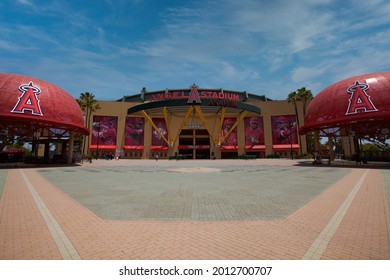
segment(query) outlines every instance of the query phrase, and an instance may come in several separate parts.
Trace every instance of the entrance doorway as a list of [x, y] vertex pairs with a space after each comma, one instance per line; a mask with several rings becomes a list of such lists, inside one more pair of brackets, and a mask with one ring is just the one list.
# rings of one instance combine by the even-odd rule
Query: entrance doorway
[[189, 159], [210, 159], [210, 137], [207, 130], [203, 129], [182, 129], [179, 139], [179, 155], [184, 158]]

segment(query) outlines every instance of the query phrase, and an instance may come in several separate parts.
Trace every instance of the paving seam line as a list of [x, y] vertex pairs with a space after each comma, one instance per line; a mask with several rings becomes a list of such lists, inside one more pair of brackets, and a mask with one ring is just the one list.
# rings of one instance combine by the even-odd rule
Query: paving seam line
[[359, 190], [363, 183], [367, 175], [369, 170], [366, 170], [359, 180], [355, 185], [350, 193], [343, 203], [336, 212], [322, 231], [314, 241], [302, 258], [304, 260], [320, 260], [334, 234], [337, 230], [348, 210], [353, 201], [355, 196]]
[[63, 230], [42, 199], [39, 195], [26, 175], [23, 170], [20, 170], [22, 176], [28, 188], [31, 193], [38, 208], [54, 240], [63, 259], [68, 260], [80, 260], [81, 258], [77, 251]]

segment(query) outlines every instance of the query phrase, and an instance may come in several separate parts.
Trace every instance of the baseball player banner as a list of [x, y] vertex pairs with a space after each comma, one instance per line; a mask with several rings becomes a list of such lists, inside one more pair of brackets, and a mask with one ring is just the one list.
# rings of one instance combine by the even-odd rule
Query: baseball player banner
[[273, 145], [292, 144], [298, 144], [297, 133], [297, 128], [296, 117], [293, 115], [288, 115], [284, 116], [272, 116], [271, 119], [272, 131], [272, 135]]
[[236, 146], [238, 145], [237, 134], [237, 126], [229, 135], [228, 133], [236, 122], [236, 118], [224, 118], [224, 120], [222, 126], [222, 137], [226, 137], [223, 143], [222, 142], [222, 146]]
[[125, 131], [125, 146], [144, 146], [144, 124], [145, 126], [144, 118], [136, 117], [128, 117], [126, 118]]
[[263, 117], [259, 116], [256, 116], [252, 117], [248, 117], [244, 118], [245, 136], [245, 146], [265, 145], [264, 144], [264, 134]]
[[102, 147], [105, 146], [116, 146], [117, 130], [118, 121], [118, 117], [106, 116], [93, 116], [93, 123], [92, 134], [91, 145], [98, 145]]

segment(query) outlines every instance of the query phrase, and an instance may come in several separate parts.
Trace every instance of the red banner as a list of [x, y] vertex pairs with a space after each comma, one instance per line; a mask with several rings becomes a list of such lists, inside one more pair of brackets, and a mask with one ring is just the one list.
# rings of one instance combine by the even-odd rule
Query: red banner
[[245, 145], [250, 147], [253, 146], [260, 145], [264, 145], [264, 133], [263, 122], [263, 118], [259, 116], [253, 116], [255, 117], [250, 117], [244, 118], [245, 134]]
[[167, 143], [166, 143], [161, 135], [163, 135], [167, 140], [168, 136], [167, 127], [164, 118], [153, 118], [153, 122], [159, 130], [160, 132], [159, 134], [153, 127], [152, 134], [152, 146], [167, 146]]
[[91, 145], [97, 145], [98, 147], [107, 146], [116, 146], [117, 131], [118, 117], [106, 116], [93, 116], [93, 125], [92, 134]]
[[237, 136], [237, 126], [228, 136], [227, 134], [231, 129], [235, 123], [236, 122], [236, 118], [225, 118], [222, 125], [222, 137], [226, 137], [223, 143], [220, 144], [223, 146], [236, 146], [238, 145]]
[[136, 117], [128, 117], [126, 118], [125, 131], [125, 147], [136, 146], [144, 146], [144, 118]]
[[286, 116], [275, 116], [271, 117], [272, 129], [272, 135], [273, 145], [288, 144], [298, 144], [297, 134], [297, 130], [296, 117], [293, 115], [290, 115]]
[[158, 150], [164, 151], [168, 150], [168, 146], [164, 146], [160, 145], [158, 146], [151, 146], [151, 150], [155, 151]]
[[221, 146], [221, 150], [225, 150], [225, 151], [227, 150], [234, 151], [238, 150], [238, 146], [234, 146], [224, 145], [226, 146]]
[[276, 150], [282, 150], [295, 149], [299, 149], [299, 145], [297, 144], [282, 144], [280, 145], [273, 145], [273, 149]]
[[266, 147], [265, 145], [246, 145], [245, 148], [247, 150], [259, 150], [263, 151], [267, 148]]
[[116, 146], [114, 145], [102, 145], [98, 144], [100, 145], [90, 145], [89, 148], [92, 149], [110, 150], [115, 150], [116, 148]]
[[124, 148], [123, 146], [124, 150], [143, 150], [144, 148], [143, 144], [142, 146], [124, 146]]

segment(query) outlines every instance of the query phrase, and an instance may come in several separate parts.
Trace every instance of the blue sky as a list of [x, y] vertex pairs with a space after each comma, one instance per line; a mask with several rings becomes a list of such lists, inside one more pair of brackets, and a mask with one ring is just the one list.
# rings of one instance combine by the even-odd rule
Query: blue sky
[[28, 75], [54, 83], [76, 97], [82, 92], [93, 92], [98, 100], [113, 100], [139, 92], [144, 86], [148, 91], [177, 88], [188, 88], [194, 83], [203, 88], [221, 88], [263, 95], [273, 99], [285, 99], [289, 93], [304, 86], [315, 94], [333, 83], [354, 75], [390, 70], [390, 1], [384, 0], [272, 0], [267, 1], [259, 0], [160, 0], [62, 0], [45, 1], [41, 0], [3, 0], [0, 4], [0, 72]]

